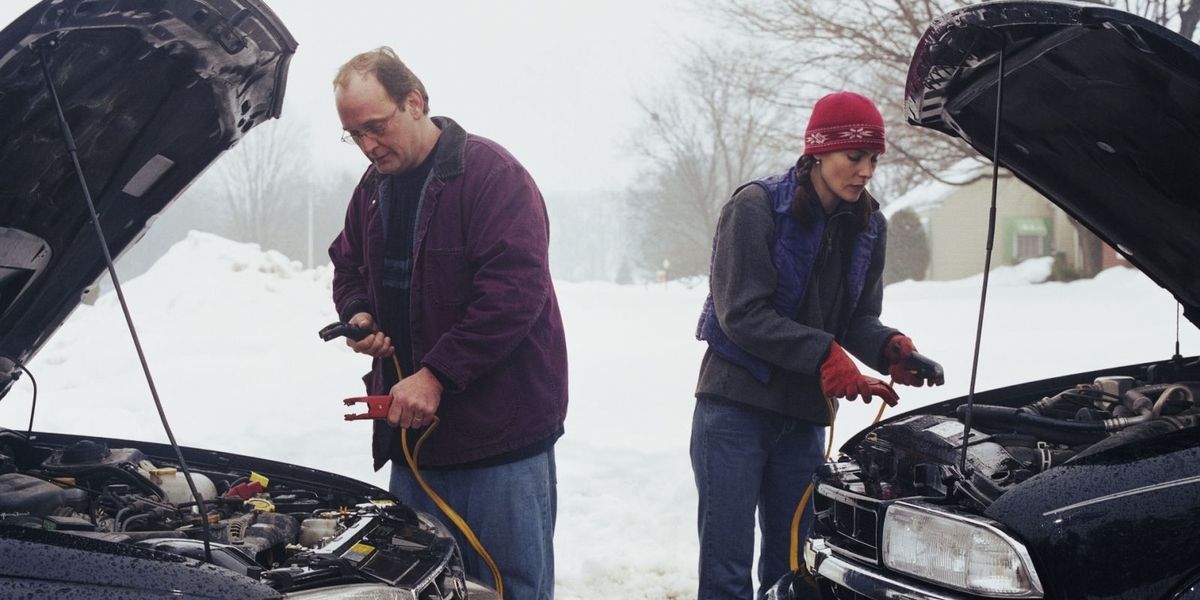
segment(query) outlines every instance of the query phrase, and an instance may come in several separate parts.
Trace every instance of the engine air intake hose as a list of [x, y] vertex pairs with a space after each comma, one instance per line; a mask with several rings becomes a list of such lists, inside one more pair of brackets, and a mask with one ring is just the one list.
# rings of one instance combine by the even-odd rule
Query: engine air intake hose
[[[996, 424], [1025, 424], [1046, 426], [1058, 428], [1088, 431], [1105, 431], [1104, 422], [1081, 422], [1069, 421], [1047, 417], [1019, 408], [991, 405], [975, 405], [972, 410], [973, 418], [979, 422], [984, 422]], [[960, 419], [965, 416], [967, 407], [964, 405], [957, 408], [956, 413]]]
[[1195, 415], [1185, 415], [1178, 417], [1167, 417], [1146, 421], [1127, 428], [1099, 442], [1080, 452], [1066, 462], [1073, 462], [1119, 446], [1164, 435], [1180, 430], [1196, 426], [1200, 419]]

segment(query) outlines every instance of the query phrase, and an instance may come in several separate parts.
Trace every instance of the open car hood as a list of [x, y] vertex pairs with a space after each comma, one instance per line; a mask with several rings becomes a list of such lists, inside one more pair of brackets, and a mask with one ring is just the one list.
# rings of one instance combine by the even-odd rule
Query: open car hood
[[280, 115], [288, 64], [297, 44], [275, 15], [257, 0], [157, 0], [141, 2], [46, 0], [36, 5], [0, 33], [0, 227], [0, 374], [30, 357], [79, 303], [82, 293], [106, 268], [43, 73], [43, 55], [78, 147], [78, 157], [111, 249], [116, 255], [139, 237], [152, 217], [168, 205], [197, 175], [257, 124]]
[[1131, 14], [1093, 4], [1025, 1], [984, 3], [960, 9], [934, 22], [919, 42], [910, 65], [905, 94], [909, 122], [960, 137], [980, 153], [992, 159], [999, 56], [1004, 52], [1003, 106], [1000, 126], [998, 162], [1082, 223], [1176, 297], [1192, 324], [1200, 324], [1200, 173], [1200, 46], [1165, 28]]

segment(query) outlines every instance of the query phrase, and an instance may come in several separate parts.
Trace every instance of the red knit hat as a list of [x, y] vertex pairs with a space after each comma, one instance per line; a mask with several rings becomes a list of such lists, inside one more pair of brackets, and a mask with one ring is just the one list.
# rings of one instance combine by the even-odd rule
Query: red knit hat
[[861, 149], [883, 152], [885, 148], [885, 136], [884, 123], [879, 110], [871, 100], [854, 92], [843, 91], [826, 95], [815, 104], [806, 129], [804, 141], [804, 155], [811, 155], [840, 150]]

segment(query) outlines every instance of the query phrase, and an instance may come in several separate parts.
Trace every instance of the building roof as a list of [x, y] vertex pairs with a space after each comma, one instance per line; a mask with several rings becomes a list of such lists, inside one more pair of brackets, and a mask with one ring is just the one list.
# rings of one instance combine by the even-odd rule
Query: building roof
[[990, 164], [981, 164], [977, 159], [967, 158], [950, 167], [940, 175], [941, 180], [933, 179], [921, 184], [883, 206], [880, 211], [889, 219], [897, 212], [904, 209], [911, 209], [919, 214], [938, 207], [954, 191], [961, 188], [961, 184], [956, 184], [952, 182], [970, 183], [981, 176], [990, 176]]

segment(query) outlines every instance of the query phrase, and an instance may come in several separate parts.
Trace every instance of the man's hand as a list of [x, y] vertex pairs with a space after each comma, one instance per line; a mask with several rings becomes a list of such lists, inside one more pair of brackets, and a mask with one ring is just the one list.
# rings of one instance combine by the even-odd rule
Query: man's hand
[[415, 374], [405, 378], [390, 389], [391, 404], [387, 417], [388, 423], [394, 427], [419, 428], [429, 424], [438, 409], [443, 386], [427, 367], [423, 367]]
[[862, 375], [855, 364], [836, 342], [831, 342], [828, 355], [820, 367], [819, 376], [822, 389], [826, 396], [844, 398], [852, 401], [860, 397], [866, 403], [870, 403], [873, 395], [878, 396], [890, 406], [895, 406], [899, 398], [892, 389], [879, 380]]
[[380, 331], [376, 331], [378, 328], [371, 314], [364, 312], [356, 313], [348, 322], [349, 325], [360, 328], [374, 331], [376, 332], [357, 342], [347, 338], [346, 345], [356, 352], [369, 355], [378, 358], [386, 357], [392, 354], [393, 350], [390, 339]]

